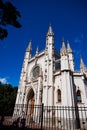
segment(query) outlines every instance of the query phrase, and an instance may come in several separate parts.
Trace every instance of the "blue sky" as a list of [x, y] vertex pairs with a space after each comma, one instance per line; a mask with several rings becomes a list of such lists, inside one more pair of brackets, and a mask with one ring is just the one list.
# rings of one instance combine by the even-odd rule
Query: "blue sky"
[[18, 29], [11, 26], [7, 26], [8, 32], [8, 37], [3, 40], [0, 41], [0, 80], [4, 83], [9, 83], [13, 85], [14, 86], [18, 86], [19, 84], [20, 75], [22, 67], [25, 52], [26, 48], [27, 47], [30, 40], [32, 39], [32, 50], [33, 55], [35, 54], [37, 46], [39, 48], [39, 52], [45, 48], [46, 41], [45, 43], [46, 38], [46, 34], [48, 30], [48, 28], [50, 24], [51, 23], [55, 37], [55, 42], [54, 44], [56, 49], [60, 52], [62, 38], [66, 39], [65, 40], [65, 44], [66, 44], [68, 39], [69, 41], [74, 54], [75, 68], [77, 70], [79, 70], [80, 59], [80, 55], [82, 55], [83, 60], [87, 67], [87, 17], [87, 4], [86, 0], [9, 0], [19, 10], [22, 16], [19, 20], [22, 25], [22, 28]]

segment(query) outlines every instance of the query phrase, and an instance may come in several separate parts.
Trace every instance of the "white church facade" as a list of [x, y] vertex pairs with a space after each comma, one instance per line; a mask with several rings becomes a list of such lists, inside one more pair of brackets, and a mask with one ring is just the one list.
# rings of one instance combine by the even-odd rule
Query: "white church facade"
[[[41, 105], [43, 102], [44, 106], [71, 106], [75, 107], [76, 106], [87, 107], [87, 70], [83, 62], [82, 57], [80, 60], [80, 68], [79, 72], [75, 71], [75, 67], [74, 58], [73, 52], [68, 41], [67, 46], [67, 48], [63, 39], [60, 51], [61, 52], [57, 52], [54, 46], [54, 34], [51, 26], [50, 25], [46, 36], [46, 46], [43, 52], [38, 52], [38, 48], [36, 49], [36, 53], [34, 57], [32, 57], [32, 42], [30, 41], [25, 53], [24, 60], [20, 77], [20, 79], [15, 106], [18, 104], [25, 105], [23, 104], [32, 105]], [[17, 109], [14, 109], [14, 115], [17, 114]], [[20, 114], [22, 112], [21, 108], [18, 110]], [[24, 110], [25, 113], [28, 110]]]

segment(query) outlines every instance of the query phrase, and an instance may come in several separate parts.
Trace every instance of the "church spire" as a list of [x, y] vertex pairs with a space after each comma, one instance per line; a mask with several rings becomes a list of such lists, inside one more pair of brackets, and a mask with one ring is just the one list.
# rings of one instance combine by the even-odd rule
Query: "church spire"
[[30, 40], [29, 44], [26, 50], [26, 55], [30, 60], [32, 53], [32, 41]]
[[69, 41], [67, 41], [67, 49], [68, 53], [72, 53], [72, 50], [70, 46]]
[[61, 59], [61, 70], [69, 70], [70, 69], [68, 56], [67, 51], [67, 49], [65, 45], [64, 38], [62, 40], [62, 47], [60, 51]]
[[64, 38], [62, 40], [62, 47], [60, 51], [61, 56], [62, 55], [67, 53], [67, 50], [65, 45]]
[[51, 23], [48, 30], [47, 36], [54, 36], [54, 32], [53, 34]]
[[[46, 48], [50, 48], [51, 46], [53, 49], [54, 45], [54, 34], [52, 28], [52, 26], [50, 24], [46, 37]], [[48, 47], [48, 46], [49, 46], [50, 47]]]
[[69, 41], [67, 41], [67, 52], [68, 56], [69, 64], [71, 70], [74, 71], [74, 61], [72, 49], [71, 49]]
[[29, 44], [26, 50], [27, 52], [31, 52], [32, 50], [32, 40], [30, 40]]
[[81, 72], [85, 72], [87, 70], [82, 58], [82, 56], [80, 56], [80, 70]]
[[36, 49], [36, 56], [38, 53], [38, 46]]

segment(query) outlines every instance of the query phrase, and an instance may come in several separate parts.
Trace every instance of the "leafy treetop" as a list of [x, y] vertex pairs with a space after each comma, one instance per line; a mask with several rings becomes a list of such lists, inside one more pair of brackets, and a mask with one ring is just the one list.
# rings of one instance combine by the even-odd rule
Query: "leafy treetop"
[[15, 6], [12, 6], [14, 5], [10, 2], [3, 2], [3, 0], [0, 0], [0, 40], [1, 40], [7, 37], [8, 33], [7, 29], [6, 28], [7, 25], [11, 25], [17, 28], [20, 28], [21, 26], [22, 25], [18, 22], [17, 18], [20, 18], [21, 16], [20, 12], [17, 10]]

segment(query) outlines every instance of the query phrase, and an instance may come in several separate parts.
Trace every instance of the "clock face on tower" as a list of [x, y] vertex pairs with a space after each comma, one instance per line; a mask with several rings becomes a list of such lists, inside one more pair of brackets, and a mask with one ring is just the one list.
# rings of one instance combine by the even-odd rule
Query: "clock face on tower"
[[38, 78], [39, 76], [40, 69], [39, 66], [36, 66], [33, 70], [32, 74], [33, 78]]

